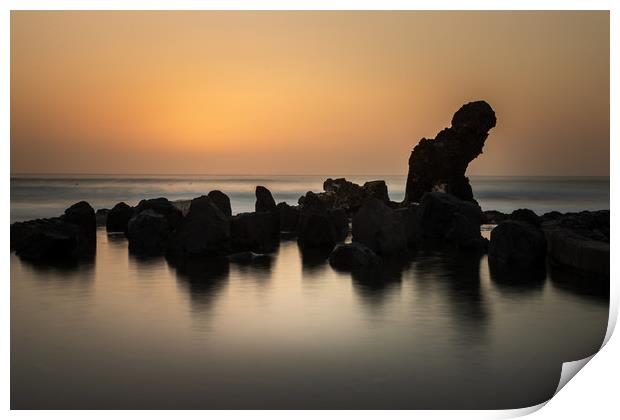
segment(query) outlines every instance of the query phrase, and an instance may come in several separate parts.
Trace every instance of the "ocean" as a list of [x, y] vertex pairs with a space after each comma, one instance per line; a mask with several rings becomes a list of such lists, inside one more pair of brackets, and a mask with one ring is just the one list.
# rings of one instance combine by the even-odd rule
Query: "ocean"
[[[271, 190], [276, 200], [296, 204], [299, 197], [310, 191], [322, 191], [323, 182], [328, 176], [227, 176], [186, 175], [166, 176], [144, 175], [55, 175], [51, 176], [29, 175], [11, 177], [11, 222], [60, 215], [65, 208], [78, 201], [86, 200], [95, 208], [110, 208], [121, 200], [133, 206], [144, 198], [166, 197], [171, 200], [189, 199], [205, 194], [214, 189], [218, 189], [230, 196], [233, 213], [253, 211], [255, 202], [254, 189], [256, 185], [263, 185]], [[483, 209], [507, 212], [520, 208], [527, 207], [539, 214], [554, 210], [563, 212], [572, 211], [609, 209], [609, 177], [470, 177], [475, 197]], [[344, 175], [347, 179], [360, 183], [375, 179], [385, 179], [390, 197], [394, 202], [404, 199], [406, 176], [348, 176]]]
[[[490, 270], [486, 255], [478, 257], [423, 251], [385, 262], [380, 268], [364, 273], [344, 273], [331, 268], [324, 253], [304, 251], [295, 240], [284, 239], [270, 259], [251, 264], [203, 261], [180, 267], [163, 258], [140, 258], [128, 252], [126, 238], [97, 230], [97, 256], [74, 266], [50, 266], [28, 263], [11, 254], [11, 408], [116, 409], [304, 408], [309, 409], [491, 409], [528, 407], [550, 399], [557, 387], [563, 362], [584, 358], [599, 350], [606, 332], [609, 302], [609, 279], [586, 276], [548, 264], [544, 272], [512, 274], [509, 279]], [[11, 221], [59, 215], [65, 207], [79, 200], [87, 200], [96, 208], [110, 207], [122, 200], [134, 205], [142, 198], [164, 196], [170, 199], [189, 199], [219, 188], [230, 196], [234, 213], [253, 210], [255, 186], [269, 187], [277, 200], [293, 203], [308, 190], [320, 191], [325, 177], [169, 176], [60, 176], [44, 178], [31, 176], [11, 178]], [[472, 178], [474, 193], [483, 208], [507, 211], [527, 206], [538, 213], [609, 208], [609, 178]], [[391, 200], [403, 199], [405, 177], [363, 177], [387, 179]], [[362, 177], [346, 177], [361, 183]]]

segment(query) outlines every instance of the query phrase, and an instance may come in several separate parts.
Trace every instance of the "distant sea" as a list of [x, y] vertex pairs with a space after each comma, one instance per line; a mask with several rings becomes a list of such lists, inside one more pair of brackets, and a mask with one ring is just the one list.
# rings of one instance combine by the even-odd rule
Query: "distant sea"
[[[256, 185], [263, 185], [271, 190], [276, 200], [296, 204], [299, 197], [310, 191], [322, 191], [322, 183], [329, 176], [249, 175], [38, 175], [13, 175], [11, 179], [11, 222], [59, 215], [66, 207], [80, 200], [87, 200], [95, 209], [108, 208], [121, 201], [134, 205], [144, 198], [166, 197], [171, 200], [194, 198], [215, 189], [223, 191], [230, 197], [233, 213], [252, 211], [255, 203], [254, 189]], [[524, 207], [529, 208], [539, 214], [554, 210], [562, 212], [588, 210], [609, 209], [609, 177], [470, 177], [475, 197], [484, 210], [496, 210], [507, 212]], [[404, 198], [406, 176], [370, 176], [343, 175], [348, 179], [361, 184], [368, 180], [383, 179], [387, 182], [390, 198], [395, 201], [400, 201]]]

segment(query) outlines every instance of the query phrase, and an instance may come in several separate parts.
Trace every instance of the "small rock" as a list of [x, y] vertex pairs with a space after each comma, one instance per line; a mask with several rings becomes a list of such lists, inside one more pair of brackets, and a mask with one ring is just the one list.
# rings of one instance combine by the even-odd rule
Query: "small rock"
[[329, 257], [330, 264], [336, 269], [349, 270], [360, 268], [381, 263], [381, 258], [376, 255], [374, 251], [362, 244], [353, 242], [355, 243], [342, 244], [338, 244], [331, 253]]
[[407, 249], [407, 240], [403, 223], [401, 216], [394, 210], [389, 207], [383, 202], [377, 199], [371, 199], [362, 206], [352, 219], [352, 228], [353, 242], [358, 242], [363, 244], [381, 256], [399, 254]]
[[501, 223], [491, 231], [491, 238], [489, 248], [489, 259], [499, 264], [513, 268], [525, 269], [529, 269], [545, 264], [547, 245], [544, 234], [540, 228], [530, 223], [516, 220], [508, 220]]
[[127, 233], [128, 225], [129, 221], [133, 215], [134, 211], [133, 207], [130, 206], [123, 202], [117, 204], [109, 211], [106, 223], [106, 230], [109, 232], [120, 232]]
[[276, 211], [276, 203], [270, 191], [266, 188], [262, 186], [257, 186], [255, 192], [256, 196], [256, 200], [255, 207], [256, 212], [272, 212]]

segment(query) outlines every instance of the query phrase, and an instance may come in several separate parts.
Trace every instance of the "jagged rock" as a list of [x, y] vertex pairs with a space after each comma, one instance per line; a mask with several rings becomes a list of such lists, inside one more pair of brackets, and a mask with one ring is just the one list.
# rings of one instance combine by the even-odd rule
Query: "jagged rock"
[[165, 217], [170, 229], [174, 229], [183, 218], [183, 213], [171, 202], [165, 198], [154, 198], [156, 199], [141, 200], [134, 210], [134, 216], [145, 210], [151, 210]]
[[282, 202], [277, 204], [278, 214], [279, 212], [280, 228], [281, 232], [296, 232], [297, 230], [299, 219], [299, 215], [300, 211], [298, 206], [291, 206], [284, 202]]
[[54, 263], [66, 261], [92, 255], [96, 248], [96, 221], [94, 209], [87, 202], [83, 201], [73, 205], [66, 210], [62, 216], [48, 219], [40, 219], [23, 222], [18, 222], [11, 225], [10, 240], [10, 247], [22, 258], [33, 261]]
[[178, 227], [171, 235], [168, 247], [170, 253], [192, 257], [218, 256], [228, 254], [231, 249], [231, 227], [230, 219], [220, 208], [215, 200], [208, 196], [202, 196], [192, 200], [187, 216], [181, 221]]
[[109, 211], [106, 223], [106, 230], [109, 232], [120, 232], [127, 233], [128, 223], [133, 215], [134, 211], [133, 207], [130, 206], [123, 202], [117, 204]]
[[376, 255], [371, 249], [360, 243], [354, 242], [355, 243], [342, 244], [338, 244], [331, 253], [329, 257], [329, 262], [332, 267], [343, 270], [351, 270], [381, 263], [381, 258]]
[[542, 228], [547, 238], [549, 257], [556, 263], [576, 268], [582, 271], [600, 275], [608, 276], [610, 272], [610, 210], [603, 210], [594, 212], [586, 211], [578, 213], [569, 213], [549, 218], [543, 222]]
[[491, 238], [489, 248], [489, 259], [493, 263], [515, 269], [530, 269], [539, 266], [544, 265], [546, 256], [547, 247], [545, 236], [540, 228], [533, 224], [518, 220], [508, 220], [501, 223], [491, 231]]
[[521, 221], [532, 224], [532, 225], [540, 227], [541, 223], [540, 217], [530, 209], [517, 209], [512, 212], [508, 217], [508, 219], [513, 220]]
[[409, 168], [404, 203], [419, 202], [426, 192], [436, 191], [449, 193], [463, 200], [473, 201], [473, 195], [469, 181], [465, 174], [468, 164], [481, 153], [489, 130], [497, 125], [495, 114], [491, 107], [484, 101], [476, 101], [464, 105], [454, 114], [450, 128], [446, 128], [437, 134], [436, 139], [429, 139], [423, 138], [413, 150], [409, 160]]
[[255, 191], [256, 199], [255, 208], [256, 212], [272, 212], [276, 210], [276, 203], [270, 191], [266, 188], [262, 186], [257, 186]]
[[[367, 182], [362, 186], [342, 178], [333, 179], [329, 178], [324, 182], [323, 187], [325, 192], [316, 194], [319, 200], [324, 204], [327, 209], [343, 209], [349, 214], [356, 212], [364, 203], [373, 198], [379, 199], [387, 204], [389, 201], [388, 190], [385, 181], [381, 180]], [[299, 205], [303, 205], [304, 197], [300, 197]]]
[[231, 237], [233, 250], [240, 251], [269, 252], [272, 251], [277, 247], [279, 235], [279, 214], [271, 212], [249, 212], [247, 213], [241, 213], [232, 217], [231, 222]]
[[343, 212], [330, 212], [316, 194], [308, 192], [304, 198], [300, 212], [298, 230], [298, 237], [299, 241], [304, 247], [315, 248], [333, 247], [336, 243], [344, 240], [346, 233], [342, 221]]
[[397, 212], [389, 207], [383, 202], [377, 199], [369, 199], [359, 210], [354, 216], [352, 220], [352, 228], [353, 242], [357, 242], [361, 243], [380, 255], [394, 255], [402, 252], [407, 249], [407, 239], [402, 218]]
[[162, 255], [166, 249], [168, 239], [172, 230], [167, 218], [163, 214], [159, 213], [154, 210], [150, 209], [144, 209], [136, 214], [129, 220], [128, 225], [127, 234], [129, 250], [137, 254], [153, 256], [156, 255]]
[[508, 215], [499, 211], [493, 210], [483, 211], [483, 223], [488, 224], [498, 224], [502, 222], [503, 221], [508, 219]]
[[230, 200], [228, 196], [224, 193], [218, 190], [213, 190], [208, 193], [207, 197], [212, 200], [212, 201], [222, 212], [225, 216], [230, 218], [232, 216], [232, 212]]
[[98, 227], [101, 226], [106, 226], [107, 218], [110, 210], [106, 208], [100, 208], [102, 209], [97, 209], [95, 213], [96, 220], [96, 224]]
[[401, 218], [408, 247], [415, 247], [419, 244], [420, 238], [420, 225], [418, 213], [418, 204], [412, 204], [408, 206], [395, 209], [396, 212]]
[[426, 246], [454, 246], [461, 249], [482, 250], [486, 248], [487, 242], [480, 234], [480, 229], [483, 219], [482, 211], [478, 205], [469, 201], [461, 200], [451, 194], [436, 192], [424, 194], [418, 212], [420, 231], [420, 243]]

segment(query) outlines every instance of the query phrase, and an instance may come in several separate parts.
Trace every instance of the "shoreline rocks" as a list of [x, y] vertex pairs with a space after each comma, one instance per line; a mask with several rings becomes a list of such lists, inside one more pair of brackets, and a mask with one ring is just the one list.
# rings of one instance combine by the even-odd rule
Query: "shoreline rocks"
[[491, 231], [491, 238], [489, 246], [489, 260], [494, 263], [515, 269], [530, 269], [544, 265], [546, 258], [547, 246], [545, 236], [540, 227], [535, 224], [519, 220], [506, 220], [500, 224]]

